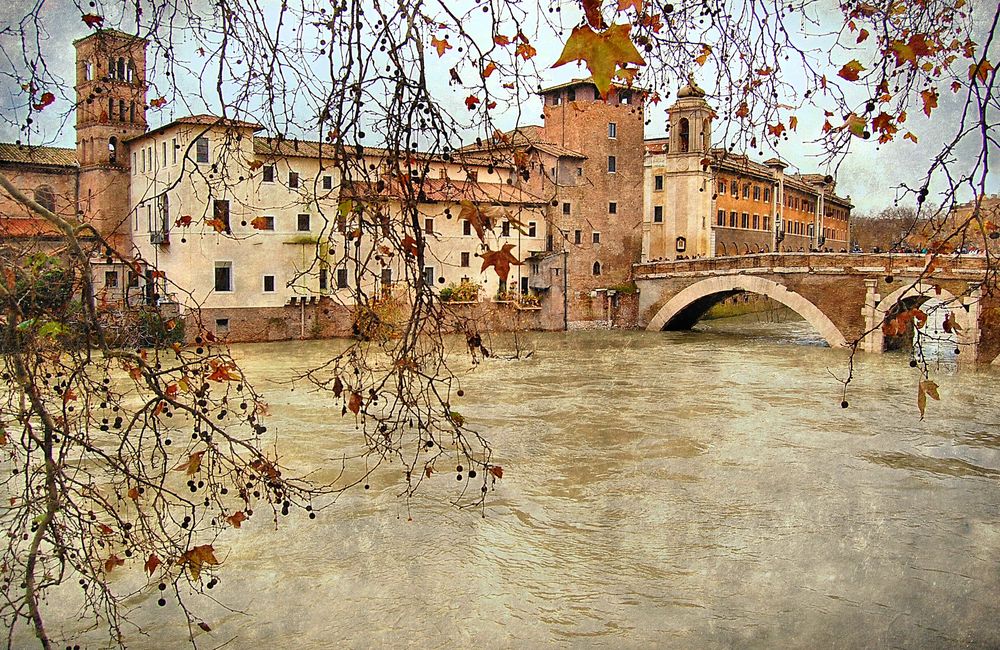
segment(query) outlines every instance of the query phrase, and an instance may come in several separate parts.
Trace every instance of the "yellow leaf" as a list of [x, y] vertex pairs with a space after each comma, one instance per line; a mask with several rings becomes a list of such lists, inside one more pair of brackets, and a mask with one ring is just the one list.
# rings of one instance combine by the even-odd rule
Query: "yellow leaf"
[[701, 54], [695, 58], [695, 62], [700, 66], [703, 66], [706, 62], [712, 51], [712, 49], [708, 44], [703, 44]]
[[837, 75], [848, 81], [857, 81], [859, 78], [859, 72], [866, 70], [858, 60], [854, 59], [844, 65]]
[[442, 57], [447, 50], [453, 48], [446, 39], [437, 39], [436, 37], [432, 37], [431, 42], [432, 47], [436, 49], [439, 57]]
[[587, 66], [602, 97], [606, 97], [611, 87], [611, 80], [617, 69], [627, 64], [646, 65], [629, 37], [631, 24], [613, 25], [603, 32], [597, 33], [586, 25], [576, 27], [569, 37], [559, 58], [552, 67], [557, 67], [573, 61], [583, 61]]
[[994, 69], [992, 65], [988, 60], [984, 60], [980, 63], [970, 65], [968, 74], [970, 82], [975, 78], [979, 79], [981, 83], [986, 83], [990, 72]]
[[184, 471], [187, 475], [192, 476], [199, 471], [203, 456], [205, 452], [204, 450], [190, 455], [188, 460], [175, 468], [175, 471]]
[[194, 547], [186, 552], [177, 560], [177, 564], [182, 566], [186, 565], [190, 573], [193, 580], [198, 580], [200, 576], [200, 572], [203, 566], [213, 566], [221, 564], [214, 555], [214, 549], [211, 544], [207, 544]]

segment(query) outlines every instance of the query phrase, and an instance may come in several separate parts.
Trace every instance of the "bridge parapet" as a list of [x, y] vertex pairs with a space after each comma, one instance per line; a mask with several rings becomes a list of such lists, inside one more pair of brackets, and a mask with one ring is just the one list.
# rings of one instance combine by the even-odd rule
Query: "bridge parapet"
[[[897, 274], [918, 275], [926, 271], [931, 257], [925, 254], [893, 254], [797, 253], [762, 253], [746, 255], [683, 260], [650, 262], [634, 265], [635, 278], [663, 277], [667, 276], [701, 274], [707, 275], [750, 271], [760, 273], [779, 273], [797, 270], [804, 272], [835, 273], [849, 275]], [[987, 266], [985, 257], [969, 255], [940, 255], [934, 257], [931, 272], [934, 277], [959, 277], [970, 280], [985, 273]]]

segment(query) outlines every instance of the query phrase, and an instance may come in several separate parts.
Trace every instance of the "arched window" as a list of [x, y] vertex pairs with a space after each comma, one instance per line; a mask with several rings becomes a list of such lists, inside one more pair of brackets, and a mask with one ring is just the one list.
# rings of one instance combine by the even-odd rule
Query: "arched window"
[[126, 117], [126, 113], [125, 100], [120, 98], [119, 103], [119, 121], [125, 121]]
[[116, 137], [112, 136], [108, 141], [109, 157], [109, 161], [112, 165], [117, 163], [118, 146], [118, 142]]
[[55, 197], [51, 188], [46, 185], [42, 185], [34, 190], [34, 201], [47, 210], [51, 212], [55, 212]]
[[108, 101], [107, 120], [110, 121], [114, 119], [114, 102], [113, 98], [109, 97]]
[[134, 62], [130, 59], [127, 64], [126, 79], [128, 82], [132, 82], [136, 81], [136, 72]]
[[107, 76], [108, 80], [114, 79], [115, 69], [115, 62], [113, 58], [108, 58], [108, 67]]
[[679, 124], [679, 144], [680, 152], [689, 152], [690, 130], [689, 120], [686, 118], [681, 118]]
[[597, 276], [601, 275], [602, 269], [601, 265], [599, 261], [595, 261], [593, 267], [593, 276]]
[[135, 101], [131, 101], [129, 109], [129, 123], [134, 123], [135, 119]]
[[126, 76], [126, 69], [124, 57], [117, 60], [117, 65], [116, 70], [117, 74], [116, 76], [118, 80], [125, 80]]
[[85, 61], [83, 64], [83, 74], [84, 80], [88, 81], [93, 79], [93, 64], [89, 61]]

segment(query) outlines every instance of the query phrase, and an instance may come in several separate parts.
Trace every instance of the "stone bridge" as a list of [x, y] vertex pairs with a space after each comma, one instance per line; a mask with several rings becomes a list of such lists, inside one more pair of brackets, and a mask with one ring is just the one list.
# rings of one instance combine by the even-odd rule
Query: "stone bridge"
[[943, 301], [962, 330], [957, 335], [960, 362], [1000, 363], [1000, 298], [995, 291], [984, 291], [984, 281], [995, 282], [995, 274], [988, 274], [985, 258], [973, 256], [939, 256], [929, 269], [927, 255], [802, 253], [767, 253], [762, 254], [638, 264], [633, 268], [639, 292], [640, 324], [653, 331], [689, 329], [714, 305], [731, 295], [748, 292], [766, 296], [790, 308], [811, 324], [831, 347], [852, 347], [871, 352], [883, 352], [886, 343], [881, 326], [886, 317], [933, 299]]

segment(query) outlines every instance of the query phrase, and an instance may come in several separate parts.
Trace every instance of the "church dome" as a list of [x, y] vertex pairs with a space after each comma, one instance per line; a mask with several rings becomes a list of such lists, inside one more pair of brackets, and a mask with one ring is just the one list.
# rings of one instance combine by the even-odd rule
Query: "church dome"
[[677, 93], [677, 97], [680, 98], [691, 97], [702, 98], [706, 96], [706, 92], [696, 84], [692, 76], [689, 76], [687, 84], [680, 88]]

